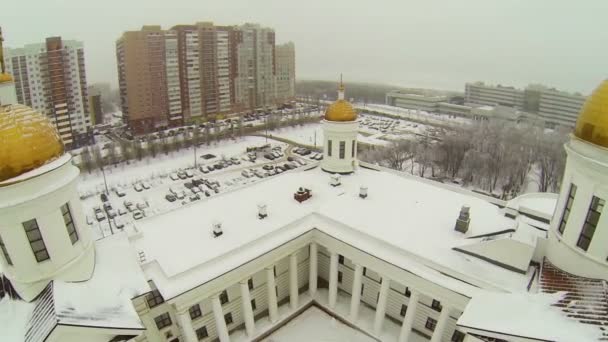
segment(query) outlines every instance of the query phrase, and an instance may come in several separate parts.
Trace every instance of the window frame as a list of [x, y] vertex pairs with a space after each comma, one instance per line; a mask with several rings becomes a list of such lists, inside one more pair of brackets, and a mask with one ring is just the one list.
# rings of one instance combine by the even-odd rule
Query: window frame
[[437, 320], [434, 319], [430, 317], [427, 317], [427, 319], [425, 323], [425, 328], [431, 331], [435, 331], [437, 323]]
[[162, 295], [160, 293], [158, 289], [153, 289], [150, 293], [146, 295], [146, 302], [149, 308], [151, 309], [160, 305], [164, 303], [164, 299]]
[[220, 300], [221, 305], [223, 305], [229, 302], [229, 297], [227, 291], [228, 290], [223, 290], [220, 294], [219, 298]]
[[254, 289], [253, 278], [249, 278], [248, 281], [248, 288], [250, 291]]
[[[50, 256], [42, 235], [38, 224], [36, 218], [28, 220], [29, 221], [21, 222], [30, 245], [30, 247], [35, 258], [38, 263], [50, 260]], [[42, 248], [34, 248], [33, 244], [39, 243]], [[32, 238], [29, 233], [37, 233], [34, 235], [39, 235], [35, 238]], [[43, 257], [39, 257], [39, 253], [43, 252], [47, 256]]]
[[154, 318], [155, 323], [158, 330], [160, 331], [163, 329], [172, 325], [172, 321], [169, 313], [165, 311], [165, 313], [159, 315], [155, 317]]
[[191, 320], [194, 320], [198, 318], [202, 317], [202, 311], [200, 307], [200, 304], [194, 304], [196, 305], [192, 305], [189, 309], [189, 313]]
[[404, 292], [404, 296], [408, 298], [412, 297], [411, 296], [411, 289], [410, 291], [409, 287], [406, 287]]
[[257, 308], [257, 306], [255, 298], [253, 299], [251, 299], [251, 305], [252, 311], [255, 311]]
[[342, 265], [344, 265], [345, 259], [343, 255], [339, 255], [338, 258], [338, 263]]
[[11, 259], [5, 244], [1, 236], [0, 237], [0, 248], [6, 261], [8, 265], [13, 266], [13, 264], [12, 259]]
[[356, 144], [355, 140], [352, 140], [351, 149], [351, 157], [354, 158], [355, 156], [355, 148]]
[[233, 319], [232, 314], [233, 313], [229, 312], [224, 315], [224, 318], [226, 325], [229, 325], [233, 323], [234, 322]]
[[345, 159], [345, 141], [340, 141], [339, 146], [339, 159]]
[[327, 153], [328, 157], [331, 157], [332, 155], [332, 140], [330, 139], [328, 139]]
[[402, 304], [401, 307], [400, 311], [400, 315], [401, 317], [405, 317], [405, 314], [406, 316], [408, 306], [406, 304]]
[[[595, 232], [605, 206], [605, 200], [597, 196], [593, 196], [586, 215], [584, 223], [578, 238], [576, 246], [584, 251], [588, 251], [592, 241]], [[592, 219], [590, 222], [590, 217]]]
[[208, 337], [209, 337], [208, 331], [206, 326], [203, 326], [195, 330], [196, 335], [198, 340], [200, 341]]
[[568, 191], [568, 195], [564, 207], [558, 227], [558, 231], [560, 235], [563, 235], [566, 227], [576, 194], [577, 190], [577, 186], [572, 182]]
[[432, 299], [432, 301], [431, 308], [436, 311], [439, 312], [443, 311], [442, 310], [442, 306], [440, 301], [435, 299]]
[[460, 331], [456, 330], [455, 329], [450, 340], [452, 342], [463, 342], [465, 337], [466, 337], [466, 334]]
[[343, 273], [340, 271], [338, 271], [338, 283], [341, 284], [343, 280]]
[[59, 208], [65, 223], [68, 234], [72, 245], [79, 241], [79, 236], [71, 213], [71, 209], [68, 202], [67, 202]]

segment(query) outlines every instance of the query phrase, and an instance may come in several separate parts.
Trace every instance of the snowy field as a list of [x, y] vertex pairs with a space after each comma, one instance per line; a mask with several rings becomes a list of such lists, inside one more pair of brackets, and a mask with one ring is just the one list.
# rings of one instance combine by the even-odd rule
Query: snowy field
[[374, 342], [376, 340], [342, 323], [318, 308], [313, 306], [295, 318], [266, 338], [261, 341], [266, 342], [297, 342], [320, 341], [339, 341], [362, 342]]

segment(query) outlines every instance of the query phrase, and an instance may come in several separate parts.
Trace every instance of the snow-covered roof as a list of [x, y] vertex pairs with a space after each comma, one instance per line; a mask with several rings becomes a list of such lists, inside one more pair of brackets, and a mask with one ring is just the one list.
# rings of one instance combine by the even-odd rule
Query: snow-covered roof
[[[516, 221], [505, 217], [501, 209], [473, 195], [451, 191], [439, 184], [432, 185], [398, 174], [360, 168], [355, 174], [342, 177], [342, 185], [336, 188], [329, 185], [330, 175], [317, 168], [309, 171], [297, 170], [215, 197], [188, 205], [170, 212], [141, 220], [136, 225], [137, 233], [132, 236], [132, 242], [137, 252], [145, 256], [144, 271], [155, 283], [165, 298], [172, 298], [254, 258], [311, 229], [316, 228], [364, 250], [373, 250], [375, 255], [427, 278], [432, 277], [434, 282], [465, 295], [474, 294], [475, 287], [452, 277], [505, 290], [523, 290], [528, 282], [528, 277], [454, 251], [452, 247], [462, 244], [468, 236], [482, 235], [515, 228]], [[467, 236], [455, 231], [454, 226], [462, 205], [470, 206], [471, 222]], [[301, 186], [311, 189], [313, 194], [311, 199], [300, 204], [293, 199], [293, 193]], [[264, 220], [257, 219], [257, 203], [266, 203], [269, 217]], [[224, 234], [215, 240], [212, 235], [212, 223], [221, 221]], [[369, 197], [363, 200], [358, 197], [360, 185], [368, 186]], [[385, 247], [378, 251], [378, 243]]]
[[130, 247], [129, 242], [125, 233], [119, 233], [96, 242], [95, 270], [91, 279], [83, 282], [54, 282], [54, 305], [59, 324], [65, 324], [92, 327], [111, 327], [117, 329], [143, 329], [143, 326], [132, 304], [131, 299], [151, 290], [139, 265], [134, 250]]
[[520, 338], [528, 338], [543, 341], [556, 341], [573, 342], [598, 340], [600, 330], [595, 327], [580, 324], [570, 318], [554, 305], [563, 298], [564, 293], [557, 293], [551, 294], [505, 293], [489, 292], [481, 290], [472, 297], [463, 313], [457, 321], [458, 326], [474, 333], [485, 333], [491, 337], [516, 336]]

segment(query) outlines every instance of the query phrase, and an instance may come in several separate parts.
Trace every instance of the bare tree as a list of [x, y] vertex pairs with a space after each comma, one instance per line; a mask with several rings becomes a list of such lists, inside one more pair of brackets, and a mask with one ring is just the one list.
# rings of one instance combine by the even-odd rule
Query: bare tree
[[85, 146], [80, 156], [81, 158], [81, 167], [89, 173], [91, 173], [92, 169], [95, 167], [89, 146]]

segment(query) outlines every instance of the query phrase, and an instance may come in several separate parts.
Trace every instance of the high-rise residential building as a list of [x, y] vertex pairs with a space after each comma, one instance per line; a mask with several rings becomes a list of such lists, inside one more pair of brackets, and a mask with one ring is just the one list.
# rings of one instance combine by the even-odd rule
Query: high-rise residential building
[[96, 125], [103, 124], [103, 113], [101, 101], [101, 94], [91, 94], [93, 95], [89, 95], [89, 109], [91, 117], [92, 125]]
[[21, 48], [7, 48], [4, 55], [7, 71], [14, 76], [18, 103], [32, 107], [50, 117], [52, 122], [56, 127], [67, 149], [81, 145], [86, 137], [86, 133], [91, 124], [89, 112], [83, 43], [78, 41], [64, 40], [60, 37], [48, 37], [44, 43], [28, 44]]
[[210, 22], [202, 22], [192, 25], [178, 25], [164, 31], [160, 26], [145, 26], [139, 31], [125, 32], [116, 43], [122, 108], [129, 126], [135, 134], [148, 132], [164, 127], [181, 125], [188, 122], [213, 119], [219, 114], [229, 114], [249, 108], [255, 108], [272, 105], [293, 94], [295, 75], [293, 44], [286, 46], [280, 56], [284, 61], [281, 94], [277, 95], [276, 82], [277, 65], [275, 55], [275, 35], [273, 30], [256, 24], [247, 24], [240, 26], [217, 26]]
[[116, 43], [116, 47], [120, 95], [123, 115], [132, 131], [136, 134], [153, 130], [171, 125], [175, 122], [181, 122], [182, 116], [178, 62], [178, 47], [176, 31], [164, 31], [158, 26], [145, 26], [139, 31], [125, 32]]
[[277, 101], [285, 102], [294, 98], [295, 96], [295, 46], [293, 42], [289, 42], [284, 44], [276, 46], [275, 54], [276, 62], [276, 97]]
[[248, 23], [237, 27], [241, 32], [241, 38], [237, 48], [238, 62], [237, 102], [243, 104], [249, 108], [257, 108], [274, 104], [276, 66], [275, 59], [275, 33], [273, 29], [260, 26], [261, 25]]

